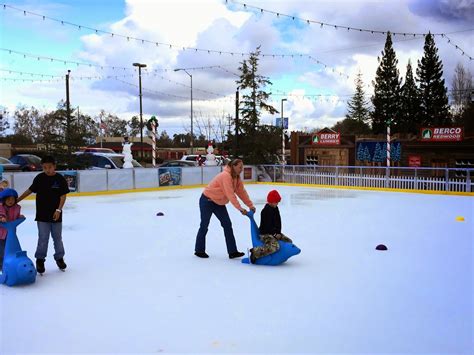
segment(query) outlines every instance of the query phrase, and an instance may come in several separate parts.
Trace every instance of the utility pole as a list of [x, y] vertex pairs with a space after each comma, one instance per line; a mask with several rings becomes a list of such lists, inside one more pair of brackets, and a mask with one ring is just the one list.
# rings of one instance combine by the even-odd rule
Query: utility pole
[[140, 132], [141, 152], [141, 158], [143, 161], [144, 157], [143, 136], [143, 128], [142, 107], [142, 96], [141, 75], [141, 68], [144, 68], [148, 65], [139, 63], [133, 63], [133, 67], [134, 66], [138, 67], [139, 71], [139, 93], [140, 113]]
[[236, 93], [235, 108], [235, 130], [234, 149], [234, 158], [237, 158], [238, 156], [238, 145], [239, 125], [239, 92], [237, 89]]
[[283, 99], [281, 99], [281, 119], [282, 137], [282, 165], [284, 165], [286, 164], [285, 157], [285, 133], [284, 122], [283, 107], [283, 102], [288, 100], [285, 98]]
[[189, 73], [186, 69], [182, 68], [178, 68], [173, 70], [176, 72], [180, 71], [184, 71], [190, 78], [191, 90], [190, 96], [191, 100], [191, 139], [190, 144], [191, 154], [194, 154], [194, 143], [193, 124], [193, 85], [192, 74]]
[[66, 146], [67, 144], [68, 155], [72, 154], [71, 153], [70, 131], [71, 117], [70, 105], [69, 86], [69, 79], [71, 70], [68, 70], [66, 76], [66, 116], [67, 114], [66, 121]]

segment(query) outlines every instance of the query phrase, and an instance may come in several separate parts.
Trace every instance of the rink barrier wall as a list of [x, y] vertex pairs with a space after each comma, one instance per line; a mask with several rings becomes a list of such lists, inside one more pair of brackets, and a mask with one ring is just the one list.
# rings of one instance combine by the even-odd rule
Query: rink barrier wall
[[[164, 168], [122, 169], [80, 170], [73, 172], [76, 174], [75, 187], [68, 196], [89, 196], [115, 194], [135, 192], [144, 192], [188, 188], [194, 188], [206, 186], [214, 177], [222, 171], [223, 167], [219, 166], [208, 167]], [[19, 194], [28, 189], [31, 185], [34, 178], [39, 172], [16, 172], [14, 173], [4, 173], [3, 178], [9, 181], [11, 187], [17, 190]], [[256, 176], [255, 167], [249, 166], [245, 166], [246, 174], [242, 173], [243, 180], [247, 183], [256, 181]], [[160, 173], [162, 178], [160, 183]], [[28, 198], [34, 198], [33, 195]]]
[[[245, 167], [242, 177], [246, 184], [254, 182], [290, 186], [306, 186], [310, 187], [399, 192], [451, 195], [474, 196], [474, 187], [470, 178], [474, 175], [474, 169], [441, 169], [396, 167], [390, 169], [383, 167], [305, 166], [258, 165]], [[139, 169], [119, 169], [89, 170], [77, 171], [76, 188], [69, 196], [86, 196], [155, 191], [185, 188], [196, 188], [205, 186], [211, 181], [213, 177], [222, 171], [221, 165], [214, 167], [193, 167], [166, 169], [153, 168]], [[28, 188], [38, 172], [19, 172], [17, 173], [4, 173], [3, 177], [9, 181], [11, 187], [17, 190], [20, 194]], [[160, 170], [162, 175], [170, 171], [174, 172], [168, 174], [166, 183], [176, 184], [169, 186], [160, 186]], [[443, 177], [430, 175], [436, 174], [440, 175], [440, 170]], [[454, 176], [464, 172], [464, 176]]]

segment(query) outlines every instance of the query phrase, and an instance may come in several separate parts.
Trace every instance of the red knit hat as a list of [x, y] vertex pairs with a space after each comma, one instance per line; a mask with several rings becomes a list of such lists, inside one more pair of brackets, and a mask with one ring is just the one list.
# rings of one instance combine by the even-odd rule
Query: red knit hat
[[267, 202], [270, 203], [277, 203], [281, 201], [281, 197], [277, 190], [273, 190], [269, 192], [267, 196]]

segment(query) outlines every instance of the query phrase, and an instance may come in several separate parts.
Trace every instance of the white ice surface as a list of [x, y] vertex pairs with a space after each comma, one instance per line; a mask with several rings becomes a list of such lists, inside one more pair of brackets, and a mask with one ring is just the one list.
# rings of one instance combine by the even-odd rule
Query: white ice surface
[[[158, 352], [213, 353], [280, 353], [448, 353], [473, 354], [473, 238], [474, 198], [470, 197], [256, 185], [248, 185], [247, 189], [259, 212], [265, 203], [266, 194], [273, 188], [278, 189], [283, 198], [280, 208], [284, 231], [303, 251], [279, 267], [254, 266], [228, 259], [222, 229], [216, 218], [212, 218], [207, 239], [208, 260], [193, 256], [195, 238], [200, 220], [198, 202], [202, 189], [173, 190], [105, 196], [69, 198], [64, 209], [63, 235], [68, 269], [64, 274], [55, 267], [51, 240], [45, 274], [32, 285], [17, 287], [0, 286], [0, 353], [154, 353]], [[17, 229], [21, 244], [33, 260], [37, 239], [37, 229], [34, 220], [34, 201], [23, 201], [22, 206], [28, 220]], [[250, 245], [249, 220], [228, 204], [239, 250], [245, 251]], [[388, 246], [388, 252], [375, 251], [375, 246], [382, 243]], [[456, 222], [456, 216], [465, 216], [465, 222]], [[164, 212], [164, 217], [156, 217], [157, 212]]]

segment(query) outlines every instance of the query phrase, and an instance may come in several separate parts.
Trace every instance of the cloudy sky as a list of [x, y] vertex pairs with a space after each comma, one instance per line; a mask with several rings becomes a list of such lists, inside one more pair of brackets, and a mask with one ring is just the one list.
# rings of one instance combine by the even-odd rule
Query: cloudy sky
[[[474, 0], [390, 0], [271, 1], [249, 0], [247, 8], [238, 2], [219, 0], [67, 0], [49, 1], [45, 0], [3, 1], [0, 11], [0, 104], [13, 112], [18, 105], [34, 106], [43, 110], [51, 110], [65, 95], [64, 73], [71, 69], [71, 103], [95, 117], [101, 108], [128, 120], [139, 112], [138, 75], [131, 63], [138, 62], [148, 64], [142, 76], [144, 118], [157, 115], [161, 128], [172, 134], [190, 128], [190, 78], [184, 71], [174, 72], [175, 68], [211, 67], [206, 69], [188, 69], [193, 78], [194, 116], [199, 120], [234, 115], [235, 81], [239, 63], [248, 56], [241, 56], [260, 46], [264, 55], [260, 61], [260, 71], [272, 81], [272, 103], [279, 111], [282, 98], [288, 98], [284, 105], [284, 115], [290, 117], [290, 129], [308, 129], [331, 125], [345, 116], [347, 101], [353, 93], [355, 74], [361, 70], [366, 93], [370, 95], [377, 65], [377, 58], [383, 49], [385, 38], [383, 34], [355, 31], [316, 24], [253, 9], [253, 6], [307, 20], [372, 30], [412, 33], [444, 33], [452, 40], [439, 36], [434, 38], [443, 62], [446, 85], [450, 88], [455, 66], [460, 62], [474, 73], [474, 63], [468, 56], [474, 57]], [[415, 67], [422, 55], [424, 38], [399, 35], [393, 38], [402, 77], [409, 59]], [[275, 121], [275, 116], [263, 115], [262, 122], [269, 124]], [[77, 24], [80, 28], [49, 20], [48, 17]], [[52, 80], [51, 82], [11, 81], [6, 79]], [[24, 73], [53, 75], [49, 78]], [[35, 16], [27, 12], [45, 16]]]

